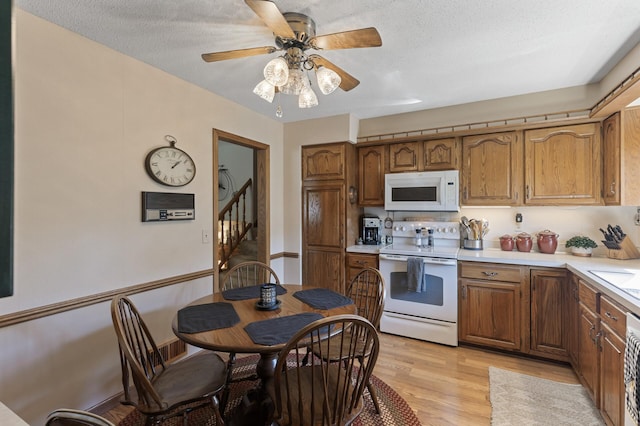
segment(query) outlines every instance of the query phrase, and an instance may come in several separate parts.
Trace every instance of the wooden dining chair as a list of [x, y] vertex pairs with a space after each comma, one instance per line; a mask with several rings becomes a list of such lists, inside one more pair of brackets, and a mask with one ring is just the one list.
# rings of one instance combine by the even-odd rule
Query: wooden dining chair
[[237, 264], [225, 273], [220, 285], [220, 290], [223, 291], [231, 289], [245, 287], [267, 283], [281, 284], [276, 272], [266, 264], [258, 261], [248, 261]]
[[[209, 351], [202, 351], [183, 360], [169, 364], [165, 362], [145, 323], [131, 300], [121, 294], [112, 299], [111, 310], [112, 318], [118, 342], [122, 369], [122, 380], [124, 391], [124, 404], [133, 406], [146, 417], [146, 425], [156, 424], [175, 416], [183, 416], [183, 423], [187, 425], [189, 412], [197, 408], [209, 405], [213, 408], [216, 418], [216, 424], [224, 424], [217, 396], [225, 387], [227, 375], [226, 364], [216, 353]], [[133, 382], [138, 397], [134, 400], [130, 388], [130, 378]]]
[[[280, 280], [275, 271], [266, 264], [258, 261], [247, 261], [238, 264], [228, 270], [222, 279], [220, 285], [220, 291], [224, 291], [232, 289], [246, 287], [268, 283], [280, 284]], [[247, 375], [233, 378], [233, 369], [236, 358], [236, 352], [229, 352], [227, 363], [227, 384], [222, 397], [222, 408], [226, 407], [230, 392], [230, 384], [234, 382], [253, 380], [258, 379], [256, 374]]]
[[115, 426], [113, 423], [102, 417], [96, 414], [82, 410], [68, 409], [57, 409], [49, 414], [46, 419], [45, 426]]
[[[357, 307], [357, 314], [367, 319], [379, 330], [380, 319], [384, 308], [385, 296], [385, 291], [384, 280], [379, 270], [369, 267], [365, 267], [353, 278], [347, 290], [346, 295], [352, 299]], [[319, 342], [317, 347], [308, 347], [308, 352], [312, 352], [317, 356], [325, 356], [334, 362], [342, 361], [339, 347], [330, 341]], [[375, 389], [368, 381], [367, 386], [377, 413], [380, 414], [380, 408]], [[338, 336], [331, 339], [337, 339], [342, 337]], [[349, 329], [344, 332], [349, 333]]]
[[[366, 319], [357, 315], [346, 314], [323, 318], [312, 323], [302, 329], [292, 337], [279, 355], [270, 392], [275, 403], [274, 422], [281, 426], [328, 425], [350, 425], [363, 409], [363, 393], [377, 360], [379, 349], [378, 330]], [[303, 348], [308, 345], [320, 348], [319, 356], [312, 356], [304, 363]], [[324, 348], [335, 351], [343, 362], [334, 362], [323, 352]], [[328, 333], [339, 333], [327, 341]], [[324, 346], [319, 344], [326, 341], [328, 345]], [[344, 329], [350, 333], [339, 332]]]

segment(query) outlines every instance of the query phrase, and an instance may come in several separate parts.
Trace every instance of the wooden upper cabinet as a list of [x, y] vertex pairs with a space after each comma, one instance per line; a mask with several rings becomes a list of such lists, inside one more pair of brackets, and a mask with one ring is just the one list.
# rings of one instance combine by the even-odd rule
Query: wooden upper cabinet
[[358, 204], [362, 206], [384, 206], [384, 177], [386, 170], [386, 162], [387, 157], [386, 153], [387, 145], [377, 145], [358, 148]]
[[640, 205], [640, 161], [640, 108], [628, 108], [609, 117], [603, 123], [603, 178], [602, 187], [603, 199], [606, 205]]
[[509, 132], [482, 135], [466, 136], [462, 140], [461, 204], [466, 205], [522, 205], [523, 173], [523, 148], [521, 132]]
[[395, 143], [389, 145], [389, 158], [390, 162], [389, 167], [389, 172], [416, 172], [422, 170], [421, 157], [421, 142], [408, 142], [406, 143]]
[[423, 142], [423, 168], [425, 171], [434, 170], [455, 170], [459, 169], [460, 146], [460, 138], [447, 138], [445, 139], [429, 140]]
[[341, 180], [346, 178], [345, 149], [344, 144], [328, 144], [308, 147], [306, 145], [302, 151], [302, 177], [303, 181], [325, 180]]
[[601, 203], [601, 150], [600, 127], [598, 123], [585, 124], [550, 128], [545, 128], [525, 131], [525, 205], [551, 205], [555, 204], [574, 205], [596, 205]]
[[621, 125], [621, 118], [619, 112], [604, 120], [603, 125], [603, 199], [606, 205], [620, 205], [620, 186], [621, 182], [620, 165]]

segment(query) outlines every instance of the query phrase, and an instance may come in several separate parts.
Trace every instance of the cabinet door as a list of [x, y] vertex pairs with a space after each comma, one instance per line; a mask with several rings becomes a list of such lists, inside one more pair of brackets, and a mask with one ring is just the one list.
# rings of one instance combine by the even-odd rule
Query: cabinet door
[[600, 392], [601, 398], [601, 410], [603, 417], [607, 420], [607, 424], [622, 425], [624, 421], [624, 413], [625, 391], [623, 376], [624, 376], [624, 363], [625, 341], [610, 328], [603, 323], [602, 327], [600, 364], [602, 369], [601, 374]]
[[420, 171], [422, 167], [421, 160], [421, 142], [409, 142], [407, 143], [397, 143], [389, 145], [389, 155], [390, 163], [389, 168], [390, 172], [405, 172]]
[[345, 294], [344, 265], [344, 251], [336, 251], [307, 249], [303, 258], [303, 274], [302, 281], [305, 286], [310, 286], [326, 288], [337, 292], [341, 294]]
[[447, 138], [445, 139], [441, 139], [425, 141], [423, 144], [423, 168], [425, 171], [434, 170], [455, 170], [459, 169], [460, 144], [458, 138]]
[[521, 350], [521, 294], [520, 283], [492, 282], [469, 279], [460, 279], [460, 297], [459, 306], [460, 310], [459, 339], [465, 342], [484, 345], [496, 348], [515, 350]]
[[601, 182], [601, 143], [598, 123], [539, 129], [525, 131], [525, 205], [547, 205], [552, 204], [575, 205], [589, 205], [600, 204]]
[[578, 277], [572, 274], [569, 280], [569, 290], [567, 300], [567, 311], [566, 309], [567, 321], [566, 336], [568, 356], [574, 370], [579, 370], [578, 359], [578, 320], [579, 316], [578, 305]]
[[374, 146], [362, 147], [358, 149], [358, 156], [359, 160], [358, 167], [358, 204], [364, 206], [384, 206], [384, 180], [386, 160], [386, 146], [382, 145], [380, 146]]
[[587, 308], [584, 304], [579, 303], [579, 321], [578, 325], [579, 343], [579, 350], [578, 354], [580, 367], [579, 374], [586, 389], [597, 407], [599, 407], [599, 371], [598, 342], [600, 330], [599, 318], [596, 313]]
[[462, 141], [462, 156], [461, 197], [463, 205], [522, 205], [523, 171], [523, 148], [522, 139], [519, 132], [503, 133], [464, 137]]
[[344, 287], [344, 251], [345, 192], [344, 185], [339, 183], [324, 183], [313, 185], [304, 185], [302, 192], [303, 205], [302, 230], [303, 248], [302, 277], [304, 285], [314, 285], [342, 291]]
[[620, 205], [621, 183], [620, 163], [621, 133], [621, 124], [620, 113], [618, 112], [603, 121], [603, 199], [606, 205]]
[[567, 319], [565, 311], [568, 287], [565, 270], [549, 270], [531, 269], [531, 328], [530, 353], [538, 355], [566, 361], [568, 358], [566, 337]]
[[303, 181], [325, 180], [342, 180], [346, 178], [346, 169], [345, 160], [346, 156], [344, 144], [329, 144], [325, 145], [302, 146], [302, 177]]

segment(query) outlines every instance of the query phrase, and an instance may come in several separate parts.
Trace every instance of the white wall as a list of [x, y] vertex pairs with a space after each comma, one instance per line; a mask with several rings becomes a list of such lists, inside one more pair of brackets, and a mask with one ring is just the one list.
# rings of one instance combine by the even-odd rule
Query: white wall
[[[0, 315], [212, 267], [214, 243], [201, 243], [202, 229], [212, 229], [213, 218], [212, 157], [212, 128], [217, 128], [270, 145], [277, 165], [282, 152], [283, 125], [213, 94], [17, 9], [16, 13], [15, 220], [14, 296], [0, 299]], [[42, 319], [0, 329], [0, 399], [32, 425], [42, 424], [47, 412], [60, 407], [88, 408], [120, 391], [120, 366], [107, 302]], [[159, 342], [172, 338], [170, 321], [177, 308], [212, 290], [212, 279], [201, 280], [133, 296]], [[166, 144], [164, 136], [169, 134], [178, 140], [177, 146], [191, 154], [197, 166], [196, 180], [184, 187], [175, 189], [157, 184], [147, 176], [142, 162], [149, 150]], [[141, 223], [141, 191], [195, 193], [196, 219], [188, 222]], [[277, 170], [270, 177], [272, 237], [282, 246], [282, 172]]]

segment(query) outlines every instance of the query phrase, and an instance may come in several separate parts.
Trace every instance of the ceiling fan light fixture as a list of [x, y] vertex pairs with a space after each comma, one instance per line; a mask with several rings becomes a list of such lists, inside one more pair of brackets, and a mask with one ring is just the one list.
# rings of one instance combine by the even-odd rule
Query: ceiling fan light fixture
[[318, 105], [318, 101], [317, 97], [315, 93], [310, 86], [305, 86], [301, 91], [299, 95], [298, 104], [299, 108], [310, 108]]
[[309, 87], [308, 78], [302, 70], [295, 68], [289, 70], [289, 78], [286, 82], [279, 86], [279, 91], [284, 94], [291, 95], [299, 95], [304, 87]]
[[263, 80], [254, 87], [253, 93], [270, 103], [273, 101], [275, 94], [275, 86], [270, 83], [266, 80]]
[[283, 85], [288, 81], [289, 77], [289, 67], [287, 62], [283, 57], [278, 57], [268, 62], [264, 69], [263, 73], [266, 81], [270, 83], [273, 86], [279, 86]]
[[325, 95], [329, 94], [336, 90], [339, 86], [341, 82], [341, 77], [334, 71], [330, 69], [323, 66], [319, 66], [316, 71], [317, 82], [321, 92]]

